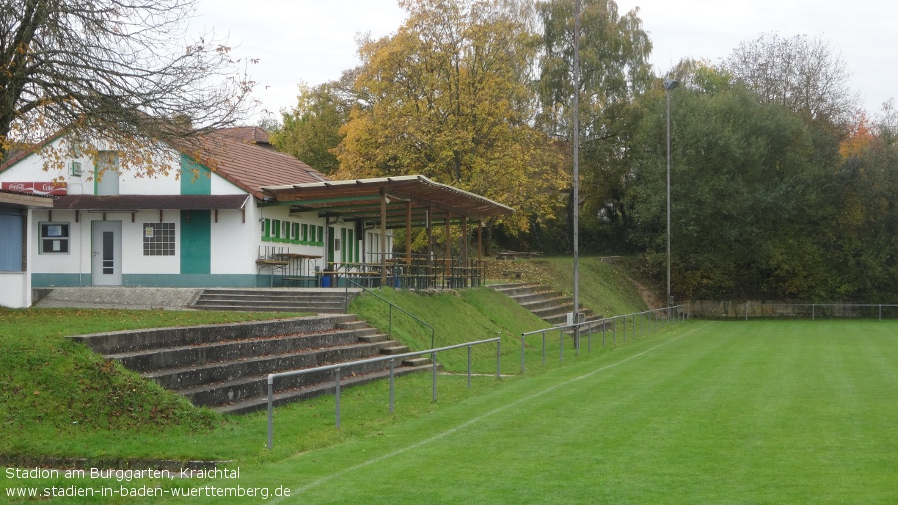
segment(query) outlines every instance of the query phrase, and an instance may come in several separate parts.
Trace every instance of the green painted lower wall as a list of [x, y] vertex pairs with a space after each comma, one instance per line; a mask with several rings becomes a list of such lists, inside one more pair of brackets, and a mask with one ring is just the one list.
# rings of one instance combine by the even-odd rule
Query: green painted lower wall
[[[122, 286], [139, 287], [268, 287], [272, 281], [269, 275], [244, 274], [122, 274]], [[45, 274], [33, 273], [32, 278], [32, 288], [61, 287], [79, 287], [92, 285], [91, 274]], [[275, 285], [280, 285], [275, 278]]]
[[259, 275], [251, 274], [166, 274], [162, 275], [144, 274], [123, 275], [123, 286], [182, 287], [257, 287], [260, 282]]
[[92, 286], [92, 277], [90, 273], [80, 274], [70, 274], [56, 273], [50, 274], [32, 273], [32, 288], [49, 287], [73, 287]]

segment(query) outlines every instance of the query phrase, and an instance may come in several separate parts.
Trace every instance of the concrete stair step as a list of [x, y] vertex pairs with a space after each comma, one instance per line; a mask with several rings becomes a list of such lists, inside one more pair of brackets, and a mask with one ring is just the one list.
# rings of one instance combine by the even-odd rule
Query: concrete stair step
[[[338, 314], [325, 316], [294, 318], [284, 320], [178, 328], [168, 328], [79, 336], [74, 338], [163, 386], [184, 396], [196, 405], [212, 407], [227, 413], [249, 412], [267, 406], [268, 378], [269, 373], [314, 368], [341, 362], [341, 384], [348, 386], [387, 376], [390, 364], [387, 360], [358, 364], [348, 362], [406, 353], [410, 350], [352, 315]], [[278, 379], [276, 386], [278, 404], [334, 391], [333, 371], [317, 371]], [[430, 359], [425, 358], [405, 360], [394, 369], [397, 375], [431, 369]]]
[[309, 293], [290, 291], [262, 292], [244, 291], [222, 292], [205, 290], [200, 296], [204, 299], [320, 299], [324, 300], [329, 299], [337, 299], [341, 300], [345, 299], [345, 292], [341, 291], [332, 291], [324, 293], [315, 292]]
[[542, 291], [540, 292], [536, 292], [511, 296], [511, 298], [520, 304], [525, 304], [529, 302], [533, 302], [540, 301], [551, 298], [562, 298], [565, 296], [559, 291]]
[[[245, 376], [231, 380], [199, 385], [191, 388], [187, 388], [177, 391], [197, 406], [218, 407], [239, 401], [268, 396], [267, 373], [263, 375]], [[308, 388], [334, 381], [335, 373], [331, 371], [319, 371], [285, 377], [276, 380], [274, 385], [276, 393], [286, 390]], [[360, 364], [341, 367], [341, 381], [354, 377], [388, 370], [390, 365], [386, 362]], [[277, 371], [289, 371], [312, 367], [283, 369]]]
[[359, 320], [356, 316], [351, 314], [336, 314], [332, 315], [300, 317], [276, 320], [239, 323], [224, 325], [208, 325], [109, 332], [68, 337], [73, 341], [83, 343], [96, 352], [104, 355], [183, 346], [204, 344], [281, 335], [304, 334], [328, 331], [333, 331], [337, 324]]
[[547, 288], [543, 288], [535, 284], [524, 284], [520, 285], [515, 285], [510, 287], [498, 288], [493, 288], [511, 297], [527, 295], [549, 290]]
[[355, 329], [367, 328], [369, 327], [367, 322], [362, 320], [354, 320], [356, 321], [338, 322], [336, 327], [340, 329], [352, 330]]
[[238, 360], [177, 368], [171, 368], [142, 374], [143, 376], [154, 380], [164, 387], [176, 390], [180, 390], [207, 384], [232, 380], [239, 377], [271, 373], [281, 371], [315, 367], [345, 361], [357, 360], [378, 355], [379, 345], [359, 343], [351, 345], [253, 357]]
[[203, 294], [239, 294], [276, 295], [287, 294], [295, 296], [325, 296], [338, 294], [342, 297], [347, 291], [351, 294], [356, 294], [361, 290], [352, 288], [347, 289], [323, 288], [203, 288]]
[[243, 300], [227, 299], [220, 299], [218, 300], [200, 300], [192, 307], [197, 308], [204, 308], [210, 306], [240, 306], [262, 310], [268, 307], [278, 306], [293, 307], [314, 307], [337, 308], [345, 308], [343, 300], [329, 301], [300, 300], [278, 299], [247, 299]]
[[289, 288], [269, 289], [231, 289], [214, 288], [203, 290], [192, 306], [197, 309], [204, 310], [244, 311], [271, 311], [282, 312], [287, 311], [321, 313], [343, 313], [348, 302], [357, 295], [357, 290], [311, 289], [301, 288], [293, 289]]
[[553, 305], [548, 307], [535, 309], [531, 310], [531, 312], [542, 318], [544, 316], [550, 316], [560, 314], [565, 314], [572, 311], [572, 305]]
[[[567, 324], [567, 315], [570, 311], [569, 309], [568, 311], [555, 313], [556, 314], [550, 314], [540, 317], [544, 320], [554, 325], [563, 325]], [[583, 320], [588, 321], [596, 319], [601, 319], [601, 316], [593, 314], [591, 311], [585, 311], [581, 309], [581, 313], [584, 313]]]
[[533, 284], [522, 282], [515, 282], [511, 283], [503, 283], [489, 284], [485, 287], [499, 291], [515, 289], [520, 287], [532, 285]]
[[[555, 326], [565, 325], [567, 321], [567, 314], [573, 311], [573, 301], [556, 290], [535, 284], [519, 283], [510, 284], [490, 285], [490, 287], [504, 293], [528, 310], [547, 322]], [[593, 317], [598, 317], [589, 309], [581, 306], [580, 311], [584, 313], [587, 320]]]
[[544, 309], [560, 307], [566, 307], [565, 311], [570, 311], [572, 306], [572, 302], [570, 299], [562, 297], [555, 298], [550, 298], [523, 303], [519, 304], [532, 312]]
[[365, 343], [381, 343], [392, 342], [392, 340], [385, 334], [376, 333], [371, 335], [364, 335], [360, 336], [358, 340]]
[[409, 346], [399, 345], [388, 345], [388, 346], [380, 348], [380, 354], [385, 355], [397, 355], [406, 353], [410, 352]]
[[313, 306], [285, 306], [287, 305], [261, 307], [238, 304], [232, 304], [230, 305], [209, 305], [195, 306], [194, 308], [198, 310], [221, 311], [228, 311], [247, 312], [252, 311], [275, 312], [290, 312], [309, 313], [324, 314], [331, 313], [335, 314], [345, 312], [342, 307], [338, 308]]
[[416, 358], [407, 358], [402, 361], [402, 365], [405, 366], [414, 367], [432, 365], [431, 359], [427, 357], [418, 357]]
[[506, 294], [510, 296], [527, 294], [539, 291], [548, 291], [550, 288], [530, 282], [517, 282], [519, 283], [507, 284], [492, 284], [487, 287]]
[[272, 355], [326, 347], [350, 345], [376, 335], [376, 328], [362, 328], [357, 330], [346, 330], [306, 334], [285, 335], [268, 338], [245, 339], [174, 347], [163, 349], [144, 350], [106, 355], [107, 358], [116, 360], [129, 369], [142, 373], [165, 369], [182, 367], [186, 365], [195, 366], [244, 359], [262, 355]]

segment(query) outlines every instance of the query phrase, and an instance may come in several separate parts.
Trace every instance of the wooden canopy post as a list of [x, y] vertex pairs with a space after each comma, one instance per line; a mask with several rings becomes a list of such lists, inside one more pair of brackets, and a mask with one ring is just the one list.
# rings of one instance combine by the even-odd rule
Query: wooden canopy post
[[381, 287], [386, 286], [386, 267], [387, 263], [386, 258], [386, 249], [387, 235], [386, 231], [387, 221], [387, 206], [388, 200], [386, 194], [382, 192], [381, 205], [381, 242], [380, 246], [381, 260]]
[[461, 247], [462, 245], [461, 258], [464, 266], [467, 264], [468, 254], [468, 242], [469, 238], [468, 231], [468, 225], [467, 216], [462, 216], [462, 236]]
[[478, 221], [477, 232], [477, 256], [478, 262], [483, 261], [483, 232], [482, 234], [483, 228], [483, 221]]
[[445, 220], [445, 246], [444, 269], [444, 275], [448, 278], [450, 274], [451, 262], [451, 215], [447, 214]]
[[406, 264], [409, 268], [411, 265], [411, 247], [412, 239], [411, 241], [412, 219], [412, 202], [409, 200], [406, 204]]
[[482, 242], [483, 234], [483, 223], [482, 220], [477, 222], [477, 264], [475, 268], [475, 271], [477, 279], [477, 283], [471, 286], [477, 285], [478, 286], [485, 284], [486, 274], [486, 269], [483, 260], [483, 240]]
[[468, 259], [468, 247], [469, 239], [467, 215], [462, 216], [461, 259], [461, 263], [459, 287], [468, 287], [468, 279], [471, 275], [471, 271]]
[[[433, 238], [432, 215], [432, 209], [428, 208], [425, 213], [425, 222], [427, 237], [427, 274], [430, 279], [434, 279], [435, 277], [433, 267]], [[430, 280], [427, 280], [427, 286], [430, 287]]]

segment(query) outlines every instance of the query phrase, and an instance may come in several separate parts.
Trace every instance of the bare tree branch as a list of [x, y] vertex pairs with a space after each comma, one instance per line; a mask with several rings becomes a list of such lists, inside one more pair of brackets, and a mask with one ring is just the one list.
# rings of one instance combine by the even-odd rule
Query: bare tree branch
[[740, 44], [725, 62], [726, 70], [756, 93], [764, 103], [779, 103], [794, 112], [803, 114], [811, 118], [825, 119], [835, 124], [839, 124], [849, 120], [857, 108], [858, 96], [847, 86], [850, 74], [842, 57], [821, 39], [802, 36], [783, 38], [775, 34], [766, 34], [755, 40]]
[[230, 126], [247, 116], [254, 105], [248, 97], [254, 83], [245, 75], [248, 62], [232, 59], [227, 41], [210, 32], [193, 39], [186, 34], [186, 22], [195, 12], [195, 0], [3, 0], [0, 10], [0, 155], [4, 155], [12, 143], [32, 143], [44, 139], [48, 133], [66, 129], [77, 136], [99, 131], [111, 141], [130, 145], [140, 136], [151, 142], [181, 143], [214, 128]]

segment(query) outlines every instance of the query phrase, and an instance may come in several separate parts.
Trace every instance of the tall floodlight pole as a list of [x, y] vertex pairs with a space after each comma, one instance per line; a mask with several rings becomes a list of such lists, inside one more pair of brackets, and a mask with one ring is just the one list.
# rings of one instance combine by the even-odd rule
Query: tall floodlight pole
[[664, 86], [666, 97], [666, 101], [667, 149], [666, 147], [667, 161], [666, 190], [666, 229], [667, 287], [667, 302], [670, 307], [673, 303], [671, 293], [671, 172], [670, 109], [670, 92], [678, 86], [679, 82], [672, 79], [665, 79]]
[[[579, 323], [579, 200], [579, 88], [580, 73], [579, 62], [580, 18], [580, 0], [575, 0], [574, 31], [573, 43], [574, 47], [573, 78], [573, 177], [573, 224], [573, 274], [574, 278], [573, 295], [573, 320], [575, 324]], [[575, 344], [579, 350], [579, 327], [575, 328]]]

